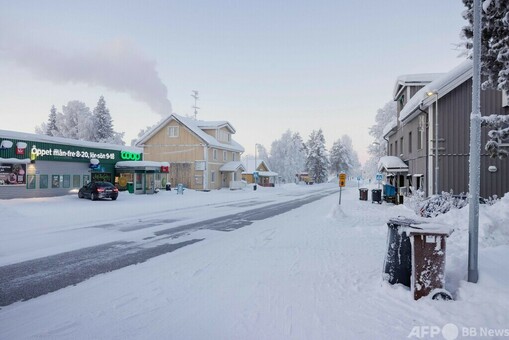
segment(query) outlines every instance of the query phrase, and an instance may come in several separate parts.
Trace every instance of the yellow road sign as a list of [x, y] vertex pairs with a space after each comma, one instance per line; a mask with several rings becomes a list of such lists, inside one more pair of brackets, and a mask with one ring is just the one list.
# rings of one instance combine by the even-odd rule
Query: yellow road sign
[[340, 187], [344, 187], [346, 182], [346, 174], [344, 173], [340, 173], [339, 176], [339, 185]]

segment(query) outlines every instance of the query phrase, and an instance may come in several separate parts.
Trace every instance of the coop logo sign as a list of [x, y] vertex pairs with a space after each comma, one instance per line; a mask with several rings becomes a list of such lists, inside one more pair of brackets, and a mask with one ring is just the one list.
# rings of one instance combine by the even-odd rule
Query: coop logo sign
[[59, 148], [47, 149], [39, 148], [34, 144], [31, 149], [31, 158], [35, 159], [39, 157], [49, 156], [56, 157], [66, 157], [86, 159], [92, 158], [114, 160], [115, 158], [115, 152], [105, 153], [96, 153], [92, 151], [84, 150], [79, 150], [75, 151], [67, 150]]
[[141, 154], [139, 153], [135, 153], [127, 151], [122, 151], [121, 154], [121, 159], [125, 160], [129, 160], [138, 161], [141, 159]]

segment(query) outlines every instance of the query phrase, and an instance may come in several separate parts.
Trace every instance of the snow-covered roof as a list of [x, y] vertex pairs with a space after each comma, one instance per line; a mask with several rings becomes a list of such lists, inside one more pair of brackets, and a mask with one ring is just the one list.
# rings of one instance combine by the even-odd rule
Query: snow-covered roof
[[43, 135], [30, 133], [10, 131], [6, 130], [0, 130], [0, 139], [7, 139], [26, 140], [36, 142], [48, 143], [57, 144], [72, 145], [82, 147], [86, 147], [104, 149], [108, 149], [122, 151], [127, 151], [139, 153], [143, 153], [143, 149], [136, 147], [114, 144], [85, 141], [66, 138]]
[[234, 172], [240, 169], [244, 171], [245, 169], [244, 165], [239, 161], [232, 161], [225, 164], [220, 167], [219, 171], [226, 172]]
[[391, 119], [384, 128], [382, 134], [383, 137], [386, 137], [393, 129], [397, 127], [397, 117], [393, 117], [395, 118]]
[[28, 164], [30, 163], [30, 159], [28, 158], [23, 159], [11, 158], [0, 158], [0, 164]]
[[384, 156], [382, 157], [381, 157], [378, 163], [378, 171], [393, 172], [407, 172], [408, 170], [408, 165], [405, 164], [399, 157], [395, 156]]
[[255, 164], [255, 160], [253, 159], [248, 159], [244, 165], [245, 165], [245, 173], [252, 173], [258, 169], [262, 163], [264, 164], [265, 168], [269, 171], [271, 171], [268, 165], [265, 161], [261, 159], [257, 159], [256, 162], [256, 167]]
[[170, 121], [175, 120], [183, 125], [205, 142], [209, 146], [215, 147], [227, 150], [239, 152], [244, 152], [244, 148], [232, 139], [231, 139], [230, 143], [222, 143], [212, 136], [203, 131], [203, 129], [214, 129], [226, 126], [234, 133], [235, 129], [227, 121], [201, 121], [186, 117], [181, 116], [174, 113], [162, 120], [151, 129], [144, 134], [136, 143], [136, 145], [142, 145], [150, 138], [167, 125]]
[[450, 71], [425, 86], [412, 97], [403, 108], [400, 113], [400, 121], [403, 123], [410, 120], [417, 109], [422, 104], [422, 109], [428, 107], [437, 100], [437, 96], [434, 95], [430, 96], [427, 95], [428, 92], [438, 92], [438, 99], [439, 99], [473, 76], [472, 60], [467, 60], [462, 63]]
[[397, 78], [393, 91], [393, 97], [396, 101], [398, 95], [405, 86], [423, 86], [431, 82], [444, 74], [445, 73], [425, 73], [423, 74], [412, 74], [402, 75]]
[[115, 168], [142, 168], [142, 167], [146, 168], [148, 167], [159, 168], [162, 166], [169, 166], [168, 162], [145, 161], [120, 161], [115, 164]]
[[258, 174], [260, 177], [277, 177], [278, 175], [278, 173], [271, 171], [259, 171]]

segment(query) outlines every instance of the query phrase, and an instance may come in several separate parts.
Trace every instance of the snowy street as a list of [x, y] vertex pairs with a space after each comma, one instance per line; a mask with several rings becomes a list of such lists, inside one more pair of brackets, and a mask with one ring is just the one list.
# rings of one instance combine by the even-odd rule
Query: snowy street
[[[386, 248], [387, 220], [398, 215], [416, 217], [408, 206], [360, 201], [356, 183], [342, 191], [342, 205], [338, 206], [338, 187], [333, 183], [310, 186], [287, 185], [256, 190], [197, 192], [188, 189], [183, 196], [172, 191], [150, 196], [122, 194], [117, 202], [80, 200], [72, 196], [45, 199], [7, 200], [0, 203], [4, 223], [0, 228], [0, 271], [4, 266], [113, 242], [124, 244], [145, 240], [145, 247], [201, 240], [137, 264], [92, 277], [80, 283], [26, 301], [14, 303], [0, 309], [0, 326], [3, 339], [303, 339], [404, 339], [417, 327], [457, 327], [461, 339], [463, 327], [504, 331], [509, 327], [509, 265], [506, 260], [509, 255], [507, 223], [509, 199], [503, 199], [494, 205], [481, 207], [480, 254], [480, 282], [476, 284], [466, 283], [467, 239], [466, 210], [454, 210], [433, 220], [454, 225], [455, 231], [448, 240], [447, 251], [446, 286], [456, 301], [413, 300], [408, 288], [399, 285], [391, 286], [382, 280], [382, 266]], [[296, 197], [307, 204], [266, 219], [251, 215], [244, 227], [227, 232], [196, 227], [193, 232], [178, 234], [163, 232], [181, 226], [270, 206], [285, 206]]]

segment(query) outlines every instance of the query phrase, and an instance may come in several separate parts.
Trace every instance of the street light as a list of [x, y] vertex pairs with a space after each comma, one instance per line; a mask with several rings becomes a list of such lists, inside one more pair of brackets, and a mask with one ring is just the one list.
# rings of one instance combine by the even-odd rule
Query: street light
[[425, 94], [429, 97], [434, 96], [436, 96], [435, 105], [435, 179], [434, 177], [435, 194], [439, 194], [438, 189], [439, 170], [438, 155], [438, 124], [438, 93], [435, 89], [434, 91], [430, 91]]

